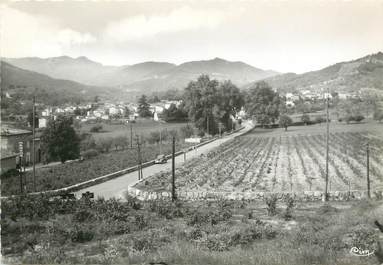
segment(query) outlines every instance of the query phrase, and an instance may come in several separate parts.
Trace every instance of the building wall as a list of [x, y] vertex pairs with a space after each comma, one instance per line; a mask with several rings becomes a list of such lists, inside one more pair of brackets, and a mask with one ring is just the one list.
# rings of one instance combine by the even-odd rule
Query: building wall
[[[24, 154], [24, 158], [27, 163], [32, 163], [33, 159], [33, 155], [32, 148], [33, 150], [32, 140], [32, 136], [29, 134], [22, 134], [20, 135], [15, 135], [1, 136], [1, 148], [4, 150], [8, 150], [11, 152], [19, 153], [19, 142], [23, 142]], [[40, 139], [36, 139], [35, 142], [35, 162], [37, 163], [41, 162], [41, 154]]]
[[11, 169], [16, 169], [16, 157], [12, 156], [10, 157], [2, 158], [1, 161], [1, 174]]

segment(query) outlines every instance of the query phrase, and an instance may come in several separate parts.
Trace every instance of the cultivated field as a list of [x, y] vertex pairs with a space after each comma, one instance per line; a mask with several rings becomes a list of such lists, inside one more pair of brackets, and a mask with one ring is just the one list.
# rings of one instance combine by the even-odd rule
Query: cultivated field
[[[240, 192], [268, 191], [277, 192], [296, 192], [314, 190], [322, 191], [324, 187], [325, 176], [326, 138], [323, 132], [325, 126], [315, 125], [300, 128], [296, 127], [285, 133], [280, 129], [270, 130], [268, 134], [259, 129], [237, 138], [202, 157], [190, 161], [176, 171], [176, 183], [178, 191]], [[383, 139], [379, 129], [383, 129], [380, 125], [368, 126], [364, 125], [332, 125], [332, 132], [330, 138], [329, 189], [338, 191], [361, 190], [366, 190], [366, 144], [368, 139], [371, 147], [370, 156], [370, 176], [372, 189], [383, 189]], [[161, 173], [144, 182], [137, 185], [140, 190], [170, 191], [170, 173]]]
[[[122, 136], [130, 136], [130, 125], [125, 123], [120, 122], [112, 123], [107, 123], [104, 122], [100, 123], [83, 123], [81, 128], [81, 132], [89, 133], [89, 131], [95, 139]], [[140, 119], [133, 123], [132, 122], [132, 126], [133, 136], [137, 134], [138, 135], [145, 136], [149, 135], [152, 131], [169, 130], [178, 130], [182, 127], [186, 126], [188, 123], [175, 123], [157, 122], [153, 120], [149, 119]], [[94, 132], [90, 132], [90, 130], [94, 125], [102, 125], [102, 130], [96, 133]]]

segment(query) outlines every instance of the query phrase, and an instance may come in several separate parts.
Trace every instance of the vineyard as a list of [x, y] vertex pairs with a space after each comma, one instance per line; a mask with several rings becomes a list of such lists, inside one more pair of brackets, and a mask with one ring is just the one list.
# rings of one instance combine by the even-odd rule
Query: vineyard
[[[251, 192], [260, 191], [283, 192], [320, 191], [324, 189], [326, 167], [325, 163], [326, 153], [326, 138], [324, 134], [313, 134], [273, 137], [259, 137], [249, 134], [238, 138], [212, 151], [205, 156], [189, 161], [182, 167], [176, 170], [176, 183], [178, 191], [239, 192]], [[368, 132], [334, 132], [330, 136], [329, 185], [329, 189], [335, 191], [366, 190], [366, 175], [367, 169], [366, 148], [367, 138], [370, 145], [370, 176], [372, 189], [383, 189], [383, 139], [376, 134]], [[170, 191], [170, 172], [164, 172], [154, 176], [146, 181], [136, 185], [137, 189], [151, 191]]]

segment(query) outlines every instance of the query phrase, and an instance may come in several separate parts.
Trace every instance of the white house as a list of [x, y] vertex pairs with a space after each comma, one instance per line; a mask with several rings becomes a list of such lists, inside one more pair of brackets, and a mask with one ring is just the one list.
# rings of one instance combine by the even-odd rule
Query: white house
[[39, 128], [45, 128], [47, 125], [47, 119], [45, 118], [39, 118]]

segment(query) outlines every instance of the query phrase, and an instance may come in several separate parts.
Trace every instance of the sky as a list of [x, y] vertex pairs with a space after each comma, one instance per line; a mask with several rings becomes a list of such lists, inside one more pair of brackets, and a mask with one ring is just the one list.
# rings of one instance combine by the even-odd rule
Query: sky
[[218, 57], [232, 61], [242, 61], [259, 68], [270, 69], [281, 72], [293, 72], [300, 73], [319, 69], [335, 63], [354, 59], [383, 50], [383, 0], [349, 0], [345, 1], [329, 0], [291, 0], [227, 1], [223, 0], [211, 1], [143, 1], [137, 0], [120, 2], [114, 1], [70, 1], [8, 2], [0, 6], [0, 53], [2, 57], [53, 57], [65, 55], [73, 57], [83, 56], [106, 65], [129, 65], [145, 61], [164, 61], [178, 64], [188, 61], [212, 59]]

